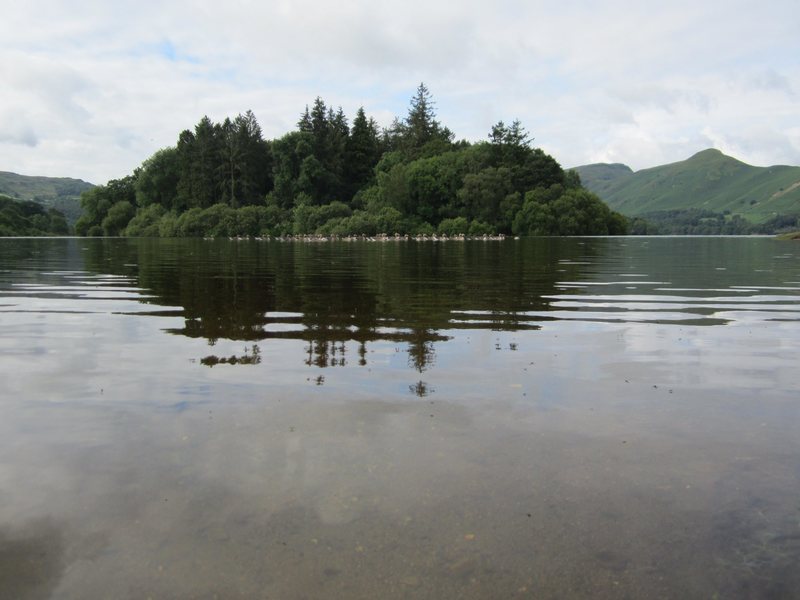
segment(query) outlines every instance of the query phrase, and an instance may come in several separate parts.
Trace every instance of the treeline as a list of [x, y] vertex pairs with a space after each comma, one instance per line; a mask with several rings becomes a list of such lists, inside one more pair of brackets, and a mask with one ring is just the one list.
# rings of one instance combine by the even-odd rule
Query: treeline
[[66, 235], [70, 232], [64, 214], [52, 208], [47, 208], [36, 202], [24, 200], [17, 200], [5, 195], [0, 194], [0, 237], [19, 236], [35, 236]]
[[301, 114], [295, 130], [278, 139], [266, 141], [252, 111], [217, 124], [204, 117], [193, 130], [181, 132], [176, 146], [159, 150], [131, 175], [85, 192], [80, 200], [84, 211], [75, 228], [80, 236], [251, 236], [319, 233], [344, 235], [410, 233], [553, 235], [598, 235], [626, 233], [628, 220], [583, 188], [575, 171], [565, 172], [553, 158], [531, 144], [531, 139], [518, 121], [493, 126], [487, 142], [455, 141], [454, 134], [437, 120], [429, 90], [422, 83], [412, 98], [407, 116], [383, 130], [359, 108], [351, 125], [341, 109], [335, 110], [319, 98]]
[[629, 228], [629, 233], [636, 235], [738, 235], [771, 234], [800, 229], [800, 215], [778, 215], [764, 222], [757, 224], [752, 223], [737, 214], [731, 214], [729, 210], [721, 213], [703, 209], [690, 208], [651, 212], [632, 219]]

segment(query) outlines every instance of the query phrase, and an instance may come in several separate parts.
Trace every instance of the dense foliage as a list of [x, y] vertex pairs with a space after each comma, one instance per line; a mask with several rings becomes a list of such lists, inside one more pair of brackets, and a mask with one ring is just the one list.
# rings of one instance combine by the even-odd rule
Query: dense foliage
[[205, 116], [192, 131], [181, 132], [176, 146], [159, 150], [131, 175], [83, 193], [83, 213], [75, 228], [80, 235], [173, 236], [246, 236], [300, 234], [366, 235], [404, 233], [555, 235], [625, 234], [627, 221], [582, 187], [576, 173], [565, 173], [558, 163], [540, 149], [531, 147], [530, 138], [519, 122], [495, 124], [486, 142], [455, 141], [453, 133], [437, 121], [429, 90], [421, 83], [410, 103], [408, 115], [384, 131], [360, 108], [351, 125], [341, 109], [330, 109], [320, 97], [302, 113], [295, 130], [275, 140], [266, 141], [252, 112], [215, 124]]
[[65, 235], [69, 233], [68, 225], [63, 214], [52, 208], [47, 208], [36, 202], [25, 200], [17, 200], [4, 195], [0, 195], [0, 237], [15, 236], [32, 236]]
[[635, 217], [630, 221], [629, 233], [636, 235], [734, 235], [769, 234], [797, 230], [800, 226], [800, 215], [778, 215], [762, 223], [756, 224], [747, 221], [739, 214], [732, 214], [728, 211], [721, 213], [703, 209], [692, 208], [658, 211]]

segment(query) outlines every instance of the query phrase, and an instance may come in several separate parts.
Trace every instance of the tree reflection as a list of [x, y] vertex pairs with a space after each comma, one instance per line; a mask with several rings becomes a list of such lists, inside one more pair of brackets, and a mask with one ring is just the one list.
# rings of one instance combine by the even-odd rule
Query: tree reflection
[[[206, 339], [212, 347], [219, 339], [266, 343], [273, 339], [292, 339], [305, 341], [303, 362], [310, 367], [325, 368], [368, 365], [369, 346], [378, 342], [405, 345], [409, 368], [421, 373], [435, 365], [437, 345], [446, 342], [451, 329], [537, 330], [538, 326], [526, 313], [547, 310], [558, 280], [578, 278], [580, 266], [568, 261], [583, 262], [597, 250], [589, 244], [555, 247], [553, 239], [497, 242], [452, 242], [322, 243], [240, 242], [189, 240], [85, 240], [84, 257], [90, 270], [126, 274], [154, 296], [147, 303], [182, 308], [184, 326], [165, 330], [170, 334]], [[260, 356], [254, 343], [252, 352], [230, 357], [209, 356], [200, 361], [204, 365], [259, 364]]]
[[410, 341], [408, 350], [409, 356], [409, 366], [421, 373], [434, 364], [435, 358], [435, 354], [434, 345], [431, 339], [426, 339], [425, 335], [433, 337], [434, 334], [427, 331], [422, 331], [419, 336], [414, 336], [417, 338]]
[[210, 355], [205, 357], [200, 360], [201, 364], [211, 367], [220, 364], [247, 364], [252, 365], [261, 363], [261, 358], [259, 346], [254, 344], [251, 349], [245, 347], [243, 355], [232, 355], [228, 357], [219, 357], [215, 355]]
[[428, 384], [421, 380], [415, 384], [409, 386], [409, 391], [413, 393], [419, 397], [425, 397], [434, 392], [433, 388], [430, 388]]

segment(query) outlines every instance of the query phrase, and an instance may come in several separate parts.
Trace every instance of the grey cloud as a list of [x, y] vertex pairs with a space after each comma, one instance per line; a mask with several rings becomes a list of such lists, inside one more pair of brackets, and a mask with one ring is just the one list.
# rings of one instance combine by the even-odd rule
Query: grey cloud
[[634, 107], [656, 108], [671, 113], [676, 111], [680, 106], [685, 105], [702, 112], [708, 112], [712, 104], [710, 97], [698, 90], [680, 89], [654, 84], [622, 87], [612, 92], [612, 96], [616, 97], [624, 103]]
[[16, 96], [25, 95], [30, 103], [38, 103], [44, 106], [47, 111], [64, 117], [87, 118], [89, 114], [76, 98], [83, 93], [89, 93], [93, 87], [88, 78], [63, 60], [43, 58], [16, 53], [2, 67], [2, 73]]
[[39, 141], [34, 131], [28, 128], [16, 131], [4, 131], [0, 132], [0, 142], [3, 142], [22, 145], [30, 147], [34, 147], [38, 145]]
[[773, 91], [782, 92], [791, 97], [795, 97], [795, 92], [788, 78], [774, 70], [769, 69], [755, 74], [747, 79], [746, 85], [765, 91]]
[[758, 166], [771, 166], [777, 164], [797, 164], [800, 149], [795, 146], [787, 133], [770, 127], [761, 126], [746, 128], [737, 132], [727, 131], [721, 134], [708, 133], [720, 149], [737, 157], [747, 156], [749, 162]]
[[15, 145], [20, 145], [33, 148], [39, 144], [39, 139], [34, 129], [28, 122], [24, 114], [19, 111], [10, 111], [4, 114], [0, 112], [0, 142]]

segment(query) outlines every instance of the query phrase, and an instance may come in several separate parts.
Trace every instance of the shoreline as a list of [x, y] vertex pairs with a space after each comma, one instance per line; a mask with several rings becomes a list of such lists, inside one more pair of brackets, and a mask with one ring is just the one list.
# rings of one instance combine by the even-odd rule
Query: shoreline
[[382, 233], [372, 236], [364, 235], [346, 236], [315, 234], [247, 237], [204, 237], [203, 240], [210, 241], [224, 239], [231, 241], [246, 241], [251, 240], [260, 241], [305, 242], [311, 243], [344, 241], [345, 242], [356, 242], [360, 241], [373, 242], [429, 241], [502, 241], [506, 239], [520, 239], [516, 237], [510, 237], [503, 234], [487, 235], [468, 235], [462, 234], [451, 236], [445, 234], [439, 235], [435, 234], [403, 235], [396, 233], [392, 235]]

